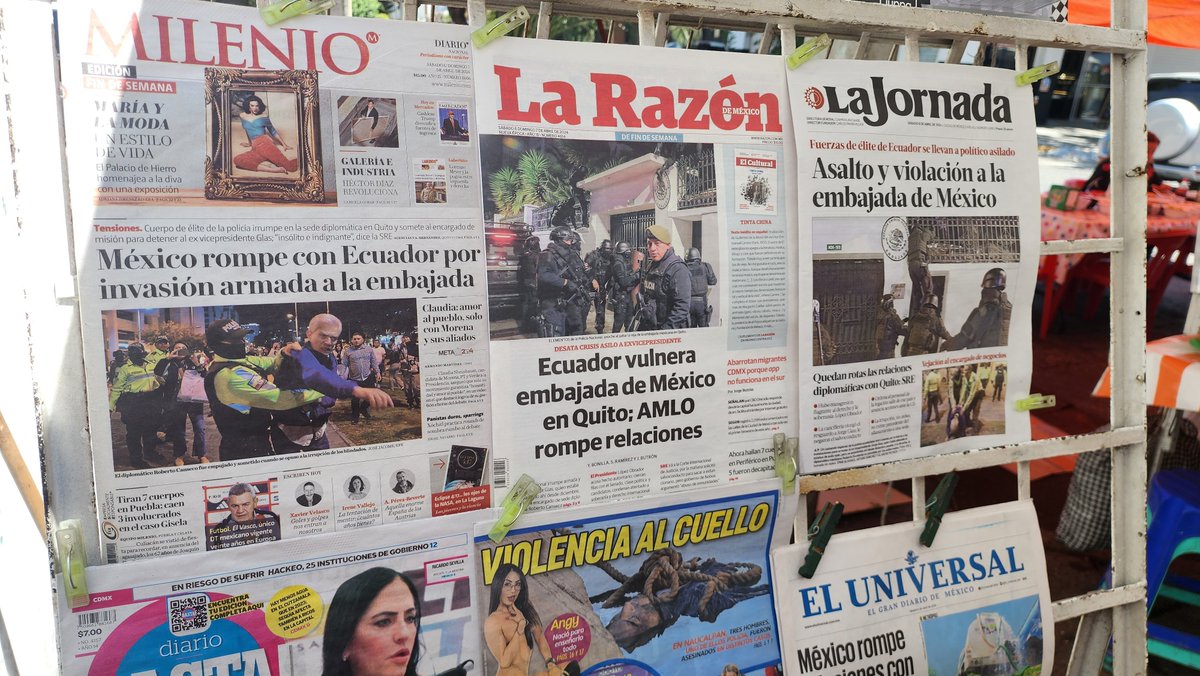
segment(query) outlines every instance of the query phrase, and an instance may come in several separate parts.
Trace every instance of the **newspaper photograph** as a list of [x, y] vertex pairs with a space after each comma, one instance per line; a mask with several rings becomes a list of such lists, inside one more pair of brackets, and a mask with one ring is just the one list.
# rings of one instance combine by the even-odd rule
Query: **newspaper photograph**
[[782, 675], [782, 670], [772, 597], [772, 582], [767, 559], [773, 542], [786, 542], [788, 519], [778, 519], [778, 482], [757, 482], [740, 487], [740, 493], [724, 487], [622, 504], [620, 511], [593, 507], [537, 515], [494, 543], [484, 523], [475, 531], [481, 577], [477, 578], [483, 635], [483, 675], [502, 676], [535, 674], [587, 676], [702, 674]]
[[952, 676], [974, 674], [1034, 676], [1053, 665], [1054, 638], [1044, 642], [1043, 626], [1054, 628], [1043, 547], [1036, 513], [1030, 500], [945, 514], [932, 548], [919, 545], [922, 523], [906, 523], [833, 535], [811, 580], [796, 574], [807, 554], [807, 544], [777, 548], [772, 557], [786, 674], [855, 674]]
[[797, 352], [792, 296], [796, 282], [790, 191], [780, 188], [791, 172], [790, 118], [778, 57], [676, 52], [630, 46], [571, 44], [502, 39], [474, 55], [483, 208], [486, 228], [496, 491], [501, 498], [521, 472], [534, 474], [544, 488], [532, 509], [561, 508], [773, 476], [770, 437], [795, 428]]
[[1028, 393], [1032, 363], [1030, 325], [1040, 237], [1035, 132], [1029, 88], [1017, 86], [1009, 71], [975, 66], [932, 74], [929, 64], [873, 63], [868, 70], [859, 62], [826, 60], [787, 73], [796, 135], [800, 262], [799, 284], [801, 345], [811, 338], [811, 360], [806, 353], [800, 368], [800, 428], [812, 435], [801, 451], [801, 472], [820, 472], [1029, 440], [1029, 413], [1015, 410], [1015, 401]]
[[221, 548], [479, 509], [491, 505], [486, 263], [476, 140], [472, 133], [471, 55], [467, 27], [318, 16], [296, 17], [281, 27], [266, 26], [255, 9], [183, 0], [115, 0], [99, 6], [69, 0], [60, 16], [64, 98], [92, 449], [105, 560], [112, 562]]
[[321, 676], [388, 673], [463, 676], [478, 669], [480, 650], [472, 531], [474, 515], [457, 515], [403, 525], [394, 524], [352, 534], [334, 533], [295, 543], [284, 542], [228, 552], [183, 555], [169, 559], [174, 565], [144, 561], [88, 568], [88, 603], [79, 608], [59, 610], [60, 650], [64, 674], [83, 676], [149, 676], [219, 674], [231, 676]]

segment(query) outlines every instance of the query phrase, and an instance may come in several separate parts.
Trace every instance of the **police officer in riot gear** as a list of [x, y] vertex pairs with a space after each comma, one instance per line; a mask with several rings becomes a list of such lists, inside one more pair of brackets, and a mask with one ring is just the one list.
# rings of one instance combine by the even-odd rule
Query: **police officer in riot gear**
[[877, 316], [875, 337], [878, 349], [877, 359], [890, 359], [895, 358], [895, 351], [900, 337], [906, 334], [905, 320], [901, 319], [894, 307], [894, 298], [892, 294], [884, 294], [881, 299], [881, 304]]
[[127, 351], [130, 359], [116, 370], [109, 400], [109, 409], [118, 412], [126, 429], [126, 446], [128, 450], [130, 463], [136, 469], [148, 469], [147, 455], [158, 459], [155, 447], [157, 441], [156, 432], [161, 423], [163, 410], [162, 394], [159, 390], [162, 384], [162, 377], [157, 377], [144, 345], [135, 342], [129, 344]]
[[936, 296], [930, 295], [926, 299], [921, 308], [916, 314], [908, 318], [908, 332], [901, 351], [902, 356], [936, 353], [939, 339], [950, 340], [952, 337], [946, 329], [942, 321], [938, 307]]
[[701, 260], [701, 251], [695, 247], [690, 247], [685, 262], [691, 276], [692, 284], [692, 290], [690, 302], [690, 327], [708, 327], [710, 322], [712, 308], [707, 299], [709, 288], [717, 283], [717, 278], [710, 264]]
[[645, 268], [642, 283], [642, 291], [646, 307], [639, 330], [688, 328], [690, 319], [690, 303], [692, 292], [692, 277], [685, 264], [671, 247], [671, 232], [663, 225], [653, 225], [646, 229], [648, 255], [651, 261]]
[[537, 262], [541, 249], [540, 239], [536, 236], [530, 236], [525, 239], [519, 256], [518, 275], [518, 282], [520, 290], [520, 305], [518, 319], [518, 325], [521, 331], [534, 331], [533, 320], [538, 311], [537, 280]]
[[992, 268], [986, 272], [981, 283], [980, 300], [978, 305], [970, 314], [959, 332], [943, 349], [965, 349], [1002, 346], [1007, 343], [1008, 330], [1011, 317], [1012, 306], [1004, 292], [1006, 287], [1006, 274], [1002, 268]]
[[605, 313], [610, 272], [613, 260], [611, 240], [606, 239], [601, 242], [599, 248], [589, 253], [585, 260], [585, 268], [597, 284], [594, 305], [596, 312], [595, 326], [597, 333], [603, 333], [606, 321]]
[[627, 330], [632, 317], [632, 291], [638, 282], [638, 275], [633, 271], [632, 260], [632, 252], [630, 246], [627, 242], [621, 241], [616, 244], [609, 276], [609, 292], [611, 296], [613, 313], [614, 317], [612, 331], [619, 332]]
[[933, 228], [924, 224], [913, 226], [910, 232], [908, 242], [907, 265], [912, 285], [912, 291], [909, 310], [910, 316], [918, 313], [923, 306], [926, 298], [934, 295], [933, 279], [929, 269], [931, 258], [930, 248], [934, 238]]
[[579, 237], [574, 230], [566, 226], [558, 226], [552, 230], [550, 245], [537, 256], [537, 289], [542, 320], [539, 325], [539, 336], [544, 337], [567, 335], [579, 335], [584, 333], [584, 321], [586, 309], [592, 304], [591, 293], [598, 285], [586, 273], [583, 262], [576, 249], [579, 244]]

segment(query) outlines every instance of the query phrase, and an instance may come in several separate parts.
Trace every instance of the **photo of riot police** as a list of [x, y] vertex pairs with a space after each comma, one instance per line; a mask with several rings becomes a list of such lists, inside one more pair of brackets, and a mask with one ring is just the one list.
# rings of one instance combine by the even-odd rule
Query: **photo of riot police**
[[105, 355], [114, 355], [107, 369], [114, 471], [149, 470], [402, 441], [421, 438], [423, 425], [418, 377], [420, 337], [415, 299], [389, 299], [101, 311]]
[[843, 364], [935, 353], [1007, 345], [1012, 309], [1007, 293], [1008, 269], [1019, 262], [1019, 234], [1015, 217], [895, 217], [883, 218], [814, 218], [814, 257], [812, 316], [813, 365]]
[[703, 328], [720, 324], [720, 273], [718, 249], [717, 168], [712, 144], [618, 142], [491, 136], [481, 137], [488, 261], [488, 285], [492, 340], [508, 340], [654, 330]]
[[1005, 388], [1008, 367], [1006, 361], [983, 361], [947, 367], [922, 370], [921, 383], [921, 447], [929, 446], [966, 436], [980, 436], [1004, 434], [1006, 417]]

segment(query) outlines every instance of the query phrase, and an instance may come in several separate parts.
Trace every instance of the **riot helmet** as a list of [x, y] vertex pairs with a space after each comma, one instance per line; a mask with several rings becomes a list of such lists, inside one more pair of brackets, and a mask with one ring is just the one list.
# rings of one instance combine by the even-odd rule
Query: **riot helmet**
[[530, 236], [525, 239], [524, 243], [525, 251], [529, 253], [538, 253], [541, 249], [541, 244], [540, 239], [536, 236]]
[[565, 246], [570, 246], [576, 242], [578, 242], [578, 238], [574, 230], [566, 226], [559, 226], [552, 229], [550, 236], [551, 240]]
[[981, 284], [981, 288], [986, 288], [995, 289], [999, 291], [1005, 290], [1006, 286], [1006, 274], [1002, 268], [992, 268], [987, 271], [984, 276]]
[[130, 360], [136, 364], [140, 365], [145, 359], [147, 355], [147, 352], [143, 344], [135, 342], [128, 345], [127, 352]]
[[701, 259], [701, 255], [700, 250], [696, 247], [692, 247], [687, 250], [686, 260], [687, 262], [700, 261]]
[[616, 244], [615, 251], [618, 254], [629, 254], [631, 250], [629, 243], [625, 241], [620, 241]]
[[894, 297], [893, 294], [884, 294], [881, 299], [881, 307], [888, 310], [892, 309]]

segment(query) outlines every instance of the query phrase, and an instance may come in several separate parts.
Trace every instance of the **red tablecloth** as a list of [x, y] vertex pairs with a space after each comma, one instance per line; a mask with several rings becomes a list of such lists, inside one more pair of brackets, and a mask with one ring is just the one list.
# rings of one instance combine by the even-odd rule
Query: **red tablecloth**
[[[1109, 215], [1098, 210], [1061, 211], [1043, 206], [1041, 210], [1041, 241], [1062, 240], [1077, 240], [1109, 237]], [[1200, 203], [1192, 202], [1173, 203], [1174, 215], [1147, 216], [1147, 239], [1184, 235], [1196, 235], [1197, 223], [1200, 219]], [[1058, 284], [1065, 284], [1070, 269], [1082, 258], [1083, 254], [1056, 255], [1054, 279]]]

